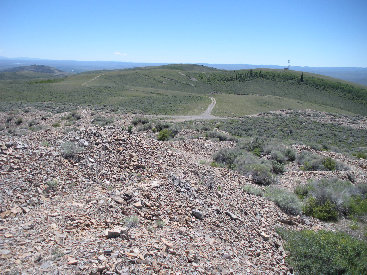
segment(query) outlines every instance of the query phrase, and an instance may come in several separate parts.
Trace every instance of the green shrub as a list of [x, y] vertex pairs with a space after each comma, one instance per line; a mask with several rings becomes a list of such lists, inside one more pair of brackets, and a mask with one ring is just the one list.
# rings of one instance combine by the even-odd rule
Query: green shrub
[[274, 184], [276, 181], [275, 177], [274, 177], [269, 168], [269, 167], [263, 164], [252, 164], [248, 166], [248, 174], [250, 174], [251, 175], [254, 182], [255, 183], [261, 185], [267, 185]]
[[261, 164], [265, 163], [270, 167], [269, 161], [263, 160], [257, 157], [253, 154], [245, 151], [246, 152], [235, 150], [237, 149], [233, 149], [234, 153], [238, 154], [237, 155], [236, 160], [235, 158], [234, 164], [236, 168], [240, 173], [245, 174], [249, 171], [248, 170], [247, 167], [252, 164]]
[[163, 228], [165, 224], [165, 222], [163, 220], [159, 219], [155, 221], [155, 224], [157, 228]]
[[367, 274], [367, 242], [355, 239], [344, 233], [337, 232], [330, 232], [321, 230], [316, 232], [310, 230], [294, 231], [289, 231], [282, 229], [278, 229], [278, 232], [285, 241], [284, 247], [290, 253], [286, 260], [295, 270], [297, 274]]
[[360, 217], [366, 218], [367, 212], [367, 198], [361, 195], [359, 196], [352, 197], [348, 204], [348, 212], [350, 216], [355, 217], [362, 218]]
[[16, 125], [19, 125], [23, 123], [23, 119], [22, 118], [18, 118], [15, 122]]
[[336, 161], [329, 157], [325, 158], [324, 158], [322, 162], [323, 166], [328, 170], [332, 171], [336, 170]]
[[296, 157], [296, 155], [295, 151], [290, 148], [287, 148], [284, 152], [284, 154], [288, 161], [295, 161]]
[[247, 193], [252, 194], [258, 196], [262, 196], [260, 197], [264, 196], [265, 193], [264, 192], [261, 188], [253, 186], [253, 185], [248, 184], [243, 186], [243, 190]]
[[342, 163], [336, 161], [329, 157], [323, 158], [322, 158], [318, 155], [307, 152], [306, 153], [305, 151], [298, 155], [297, 162], [300, 166], [301, 164], [301, 169], [305, 171], [323, 171], [344, 170], [348, 170], [348, 167], [346, 166]]
[[339, 216], [335, 203], [331, 202], [330, 200], [326, 200], [326, 201], [322, 203], [316, 199], [312, 197], [306, 201], [306, 202], [303, 210], [306, 215], [314, 217], [324, 221], [337, 221]]
[[[364, 185], [359, 185], [362, 187], [354, 186], [349, 182], [336, 179], [322, 179], [320, 180], [311, 182], [305, 185], [296, 187], [295, 192], [299, 197], [306, 199], [305, 207], [304, 211], [306, 215], [310, 215], [323, 220], [337, 220], [339, 216], [345, 216], [352, 215], [354, 209], [363, 209], [363, 201], [366, 197], [364, 190]], [[361, 201], [358, 200], [360, 196]]]
[[286, 162], [286, 158], [282, 152], [278, 151], [272, 151], [270, 156], [272, 160], [276, 160], [275, 161], [282, 164]]
[[311, 186], [309, 185], [300, 184], [295, 187], [294, 192], [300, 199], [303, 199], [308, 196]]
[[138, 226], [139, 224], [139, 217], [135, 216], [129, 216], [124, 219], [125, 226], [130, 229]]
[[269, 185], [275, 182], [275, 176], [271, 172], [272, 169], [269, 161], [260, 159], [252, 154], [245, 152], [240, 155], [235, 159], [234, 166], [237, 171], [242, 174], [252, 176], [254, 183], [262, 185]]
[[258, 196], [264, 197], [269, 200], [274, 202], [280, 209], [286, 213], [293, 215], [297, 215], [302, 213], [302, 203], [298, 197], [293, 193], [282, 189], [276, 188], [269, 186], [265, 188], [265, 190], [261, 189], [261, 188], [250, 185], [244, 185], [243, 190], [248, 193]]
[[300, 166], [301, 164], [301, 169], [307, 171], [314, 171], [325, 170], [325, 169], [322, 163], [322, 159], [317, 155], [307, 152], [300, 152], [302, 153], [298, 155], [297, 162]]
[[28, 124], [29, 127], [32, 127], [39, 124], [40, 123], [36, 120], [31, 120]]
[[114, 119], [105, 117], [99, 116], [97, 117], [96, 117], [92, 120], [92, 124], [93, 124], [97, 125], [101, 127], [106, 126], [114, 122], [113, 121], [113, 120]]
[[239, 155], [240, 154], [238, 150], [234, 149], [222, 149], [215, 153], [212, 159], [216, 162], [220, 164], [227, 165], [227, 166], [232, 168], [234, 167], [234, 163], [236, 159]]
[[56, 127], [61, 127], [61, 124], [58, 122], [54, 123], [53, 122], [52, 127], [58, 128]]
[[137, 127], [137, 131], [147, 131], [152, 129], [152, 124], [148, 123], [149, 124], [143, 124]]
[[210, 166], [215, 168], [220, 166], [219, 165], [219, 164], [214, 161], [210, 163]]
[[76, 111], [73, 111], [66, 116], [62, 118], [63, 120], [74, 121], [79, 120], [81, 119], [81, 115]]
[[137, 117], [133, 118], [133, 119], [131, 123], [135, 126], [139, 125], [137, 124], [143, 124], [141, 125], [148, 124], [149, 122], [149, 120], [147, 118], [143, 117]]
[[358, 191], [358, 193], [364, 196], [365, 197], [367, 197], [367, 183], [363, 184], [358, 184], [356, 187]]
[[75, 159], [77, 155], [80, 151], [80, 149], [75, 143], [67, 141], [61, 145], [61, 155], [66, 159]]
[[270, 187], [267, 187], [265, 193], [265, 197], [274, 202], [280, 209], [286, 213], [293, 215], [298, 215], [302, 213], [302, 203], [298, 197], [292, 192], [287, 191], [282, 189]]
[[10, 123], [14, 118], [14, 116], [12, 115], [8, 116], [6, 119], [6, 123]]
[[46, 183], [47, 186], [44, 191], [46, 193], [48, 193], [56, 191], [58, 186], [58, 182], [55, 178], [54, 180], [51, 180], [47, 182]]
[[264, 140], [256, 137], [256, 138], [249, 140], [243, 140], [239, 142], [238, 147], [238, 148], [247, 150], [247, 151], [251, 152], [255, 155], [259, 157], [260, 157], [264, 150]]
[[207, 133], [206, 132], [206, 137], [209, 138], [218, 138], [220, 142], [221, 141], [234, 141], [235, 139], [235, 138], [225, 134], [221, 132], [215, 131], [211, 131]]
[[353, 157], [354, 156], [359, 159], [367, 159], [367, 153], [363, 152], [356, 152], [358, 153], [353, 153]]
[[157, 139], [161, 141], [165, 141], [169, 140], [172, 136], [172, 131], [168, 129], [165, 129], [161, 130], [158, 134], [158, 135]]
[[127, 130], [130, 135], [132, 132], [132, 128], [133, 128], [130, 124], [128, 127], [128, 130]]
[[160, 132], [161, 130], [165, 129], [170, 128], [170, 125], [166, 123], [159, 122], [155, 124], [155, 127], [156, 131]]
[[284, 164], [280, 163], [277, 161], [272, 161], [272, 171], [276, 174], [282, 174], [286, 171], [285, 170]]

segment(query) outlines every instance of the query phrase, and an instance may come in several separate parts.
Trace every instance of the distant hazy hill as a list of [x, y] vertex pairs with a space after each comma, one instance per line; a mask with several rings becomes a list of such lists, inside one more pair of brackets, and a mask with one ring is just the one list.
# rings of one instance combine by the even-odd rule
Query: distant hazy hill
[[5, 70], [3, 71], [6, 72], [23, 72], [27, 71], [39, 73], [48, 74], [61, 74], [64, 72], [54, 67], [53, 67], [42, 65], [32, 65], [30, 66], [24, 66], [16, 67]]
[[56, 68], [48, 66], [42, 65], [31, 65], [29, 66], [20, 66], [11, 68], [1, 71], [0, 72], [0, 80], [10, 80], [39, 78], [43, 78], [47, 79], [52, 78], [59, 78], [67, 75], [68, 74]]
[[[49, 60], [25, 58], [10, 58], [0, 57], [0, 71], [6, 69], [22, 66], [29, 66], [33, 64], [49, 66], [56, 68], [65, 72], [74, 73], [78, 73], [87, 71], [124, 69], [141, 67], [166, 65], [169, 63], [140, 63], [126, 62], [104, 61], [84, 61], [62, 60]], [[319, 74], [338, 78], [360, 84], [367, 85], [367, 68], [353, 67], [308, 67], [292, 66], [291, 69], [297, 71], [301, 71]], [[260, 68], [283, 69], [283, 66], [271, 65], [232, 64], [210, 64], [202, 63], [198, 65], [203, 65], [220, 69], [227, 70], [255, 69]]]

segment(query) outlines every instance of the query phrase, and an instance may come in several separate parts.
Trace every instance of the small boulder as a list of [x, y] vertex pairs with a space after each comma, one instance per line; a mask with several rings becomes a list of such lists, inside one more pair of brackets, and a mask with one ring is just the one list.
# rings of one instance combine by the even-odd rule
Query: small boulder
[[201, 220], [205, 219], [204, 218], [204, 214], [200, 211], [195, 209], [196, 210], [192, 210], [192, 214], [191, 212], [192, 216], [193, 216], [198, 219]]

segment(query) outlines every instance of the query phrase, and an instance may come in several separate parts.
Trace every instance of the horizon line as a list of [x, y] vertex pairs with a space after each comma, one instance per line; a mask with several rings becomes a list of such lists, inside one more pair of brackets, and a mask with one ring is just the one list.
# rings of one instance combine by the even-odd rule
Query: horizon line
[[[287, 68], [289, 65], [267, 64], [261, 64], [239, 63], [219, 63], [197, 62], [148, 62], [140, 61], [142, 62], [131, 61], [127, 61], [105, 60], [88, 60], [66, 59], [52, 59], [46, 58], [24, 57], [12, 57], [0, 56], [0, 60], [3, 59], [3, 60], [7, 59], [14, 60], [31, 60], [60, 61], [64, 61], [87, 62], [107, 62], [124, 63], [147, 64], [153, 64], [170, 65], [179, 64], [190, 65], [188, 64], [195, 65], [241, 65], [262, 66], [275, 66]], [[290, 67], [298, 67], [321, 68], [359, 68], [366, 69], [367, 66], [312, 66], [304, 65], [306, 66], [298, 65], [290, 65]]]

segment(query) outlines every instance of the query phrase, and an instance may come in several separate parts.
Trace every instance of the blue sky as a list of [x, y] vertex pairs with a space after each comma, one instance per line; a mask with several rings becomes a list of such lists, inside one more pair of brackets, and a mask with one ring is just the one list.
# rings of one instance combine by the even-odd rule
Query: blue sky
[[121, 1], [65, 0], [0, 0], [0, 56], [13, 57], [21, 56], [52, 59], [85, 60], [107, 60], [141, 62], [206, 63], [257, 64], [285, 65], [290, 58], [292, 65], [307, 66], [352, 66], [367, 67], [367, 0], [251, 0], [226, 0], [221, 1], [191, 0], [176, 1], [144, 0]]

